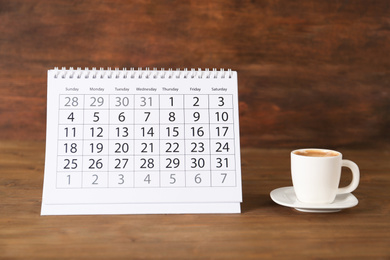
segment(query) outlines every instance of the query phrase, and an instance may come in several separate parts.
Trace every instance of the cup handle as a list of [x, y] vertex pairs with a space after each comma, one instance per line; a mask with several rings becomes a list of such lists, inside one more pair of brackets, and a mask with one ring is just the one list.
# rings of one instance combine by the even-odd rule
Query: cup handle
[[357, 164], [349, 160], [342, 160], [342, 166], [345, 167], [349, 167], [352, 172], [352, 179], [351, 183], [347, 186], [346, 187], [338, 188], [338, 190], [337, 194], [344, 194], [349, 193], [355, 190], [358, 186], [360, 178], [360, 172], [358, 167]]

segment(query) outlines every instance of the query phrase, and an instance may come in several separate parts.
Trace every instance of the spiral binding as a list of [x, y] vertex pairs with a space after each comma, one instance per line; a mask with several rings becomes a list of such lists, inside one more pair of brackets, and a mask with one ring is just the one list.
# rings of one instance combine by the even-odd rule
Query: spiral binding
[[113, 70], [110, 67], [106, 69], [103, 68], [97, 69], [95, 67], [90, 70], [89, 68], [85, 68], [84, 70], [79, 67], [75, 69], [71, 66], [68, 70], [64, 67], [61, 68], [55, 67], [54, 70], [55, 71], [54, 78], [71, 78], [69, 79], [78, 78], [87, 78], [85, 79], [91, 78], [95, 79], [100, 78], [117, 78], [115, 79], [124, 78], [138, 78], [155, 79], [159, 78], [163, 79], [168, 78], [186, 78], [184, 79], [197, 78], [201, 79], [206, 78], [233, 78], [233, 73], [231, 69], [226, 70], [222, 69], [218, 70], [214, 68], [211, 70], [207, 69], [203, 70], [199, 68], [200, 69], [186, 69], [182, 70], [178, 69], [175, 70], [171, 69], [166, 70], [162, 68], [162, 69], [153, 68], [153, 71], [148, 68], [144, 69], [140, 68], [137, 69], [133, 68], [128, 69], [124, 68], [121, 71], [118, 67]]

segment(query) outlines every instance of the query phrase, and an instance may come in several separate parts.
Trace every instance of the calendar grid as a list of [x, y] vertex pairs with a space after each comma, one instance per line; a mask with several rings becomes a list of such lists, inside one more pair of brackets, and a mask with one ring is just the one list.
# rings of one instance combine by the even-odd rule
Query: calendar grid
[[[71, 138], [63, 133], [59, 135], [58, 140], [59, 164], [61, 158], [66, 161], [58, 165], [57, 184], [63, 182], [56, 188], [105, 188], [170, 187], [162, 181], [170, 176], [173, 185], [177, 177], [181, 178], [181, 184], [176, 187], [199, 187], [203, 185], [207, 187], [221, 186], [235, 186], [237, 182], [237, 177], [235, 173], [237, 166], [233, 155], [237, 149], [234, 140], [235, 133], [232, 95], [213, 95], [209, 94], [191, 95], [146, 95], [151, 100], [153, 96], [159, 104], [155, 107], [142, 108], [136, 106], [137, 98], [143, 98], [146, 103], [145, 95], [137, 94], [131, 95], [60, 95], [60, 100], [58, 132], [65, 130], [67, 135], [74, 134]], [[161, 105], [168, 98], [177, 98], [181, 100], [179, 107], [168, 108]], [[114, 107], [115, 97], [120, 100], [131, 96], [130, 106], [122, 108]], [[180, 151], [179, 153], [166, 153], [163, 148], [164, 143], [171, 145], [176, 144]], [[215, 104], [216, 97], [231, 105], [223, 109], [218, 108]], [[205, 99], [203, 106], [197, 107], [190, 107], [190, 101], [197, 103], [201, 98]], [[141, 163], [136, 160], [143, 160], [144, 165], [154, 165], [150, 170], [135, 167]], [[67, 150], [60, 154], [61, 144], [67, 149], [77, 147], [77, 152], [73, 154]], [[165, 131], [172, 131], [168, 134], [179, 133], [183, 137], [176, 138], [171, 136], [163, 137]], [[156, 178], [154, 186], [139, 185], [142, 177], [144, 182], [152, 183], [152, 177]], [[137, 143], [145, 145], [150, 151], [140, 153]], [[81, 107], [64, 106], [72, 101], [76, 104], [78, 100]], [[80, 179], [80, 184], [70, 185], [71, 179]], [[132, 137], [120, 137], [120, 130]], [[63, 164], [73, 165], [75, 169], [78, 165], [78, 172]], [[133, 180], [124, 186], [119, 186], [126, 180]], [[222, 184], [217, 185], [216, 181], [222, 176]], [[148, 122], [149, 117], [157, 118], [152, 123]], [[169, 122], [170, 118], [177, 118], [178, 122]], [[69, 178], [68, 186], [61, 178]], [[228, 178], [234, 178], [227, 184], [223, 183]], [[115, 184], [115, 177], [120, 179], [121, 183]], [[126, 118], [130, 122], [120, 122], [122, 118]], [[142, 129], [144, 137], [137, 137]], [[122, 169], [115, 169], [121, 164], [125, 164]], [[89, 179], [96, 180], [86, 186]], [[101, 102], [100, 107], [96, 107], [95, 102]], [[98, 122], [93, 122], [101, 119], [106, 121]], [[164, 124], [161, 120], [167, 120]], [[148, 156], [143, 159], [144, 154]]]
[[[238, 119], [239, 118], [235, 119], [234, 117], [235, 115], [234, 110], [232, 114], [233, 120], [234, 123], [236, 119], [237, 121]], [[234, 162], [234, 169], [237, 169], [237, 164], [235, 163], [237, 163], [235, 159]], [[238, 148], [235, 146], [235, 142], [233, 142], [234, 151], [238, 151], [236, 149]], [[234, 137], [235, 135], [235, 131], [234, 127], [232, 127], [233, 135]], [[237, 183], [237, 177], [238, 176], [234, 175], [235, 183]], [[233, 99], [233, 96], [231, 96], [231, 100], [232, 98]], [[232, 99], [232, 104], [234, 102], [233, 100]]]
[[[183, 174], [184, 182], [184, 186], [187, 187], [187, 175], [185, 174]], [[184, 140], [183, 144], [184, 150], [184, 159], [186, 155], [185, 156], [186, 147], [186, 143]], [[185, 111], [185, 99], [183, 96], [182, 103], [183, 108]], [[184, 164], [184, 169], [188, 168], [187, 167], [187, 164], [185, 158], [183, 162]], [[183, 121], [186, 122], [186, 114], [184, 111], [183, 116]], [[185, 140], [185, 135], [184, 138]]]
[[[106, 179], [107, 185], [106, 187], [110, 187], [109, 175], [110, 175], [108, 170], [111, 168], [109, 168], [110, 164], [110, 160], [109, 159], [110, 155], [108, 152], [107, 159], [107, 170], [106, 175], [107, 175], [105, 179]], [[109, 121], [110, 123], [110, 111], [108, 108], [108, 120], [107, 135], [110, 136], [110, 129], [109, 125], [110, 127]], [[107, 101], [108, 104], [107, 107], [110, 108], [110, 98], [108, 98]], [[108, 145], [110, 145], [109, 143]]]
[[[83, 95], [83, 99], [82, 114], [82, 127], [82, 134], [83, 134], [81, 139], [82, 143], [84, 140], [84, 134], [85, 130], [84, 123], [85, 109], [86, 111], [84, 104], [86, 103], [85, 101], [86, 97], [87, 96]], [[84, 176], [83, 172], [84, 164], [83, 156], [81, 156], [80, 165], [81, 163], [80, 184], [80, 188], [84, 188], [83, 186], [84, 180]], [[86, 153], [86, 149], [83, 142], [82, 145], [82, 155]]]
[[[158, 177], [159, 183], [159, 187], [161, 187], [161, 177], [162, 179], [161, 173], [162, 169], [161, 168], [161, 149], [158, 155], [159, 157], [159, 162], [160, 162], [158, 166], [159, 168], [159, 179]], [[158, 98], [159, 102], [158, 110], [158, 114], [161, 115], [161, 97], [159, 94]], [[161, 133], [161, 116], [159, 116], [158, 128], [160, 131]], [[159, 140], [158, 138], [159, 147], [160, 149], [161, 139], [161, 134], [159, 134]]]
[[[206, 96], [208, 97], [209, 111], [208, 109], [209, 115], [209, 121], [208, 123], [209, 133], [211, 133], [211, 130], [210, 111], [211, 108], [210, 107], [211, 102], [210, 101], [210, 95]], [[209, 140], [209, 146], [210, 162], [211, 160], [211, 156], [212, 152], [211, 147], [211, 137]], [[210, 185], [211, 187], [213, 183], [212, 182], [212, 171], [210, 166]]]

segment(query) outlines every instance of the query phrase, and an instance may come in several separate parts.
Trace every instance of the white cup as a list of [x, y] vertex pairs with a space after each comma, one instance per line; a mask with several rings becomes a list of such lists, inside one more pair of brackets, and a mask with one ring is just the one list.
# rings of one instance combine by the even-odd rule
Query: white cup
[[[312, 204], [331, 204], [335, 199], [337, 194], [343, 194], [353, 192], [358, 186], [360, 177], [360, 173], [357, 164], [349, 160], [343, 160], [340, 152], [324, 149], [299, 149], [291, 152], [291, 170], [293, 186], [297, 199], [302, 202]], [[340, 182], [341, 172], [341, 167], [347, 167], [351, 169], [352, 173], [352, 181], [348, 186], [340, 188], [338, 187]]]

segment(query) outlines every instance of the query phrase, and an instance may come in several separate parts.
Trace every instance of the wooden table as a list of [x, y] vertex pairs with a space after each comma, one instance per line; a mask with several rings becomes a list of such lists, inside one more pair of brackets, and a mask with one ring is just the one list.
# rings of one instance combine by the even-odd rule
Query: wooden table
[[[390, 253], [390, 149], [362, 150], [341, 150], [346, 158], [356, 161], [361, 168], [361, 184], [354, 193], [360, 202], [356, 207], [336, 213], [324, 214], [304, 213], [275, 204], [270, 198], [269, 193], [276, 188], [291, 185], [289, 170], [289, 149], [242, 149], [243, 195], [242, 214], [210, 215], [130, 215], [108, 216], [40, 216], [40, 210], [44, 165], [44, 142], [30, 142], [0, 141], [0, 259], [48, 259], [63, 258], [117, 259], [121, 258], [150, 259], [272, 259], [290, 258], [303, 259], [307, 258], [340, 259], [390, 259]], [[348, 182], [349, 175], [345, 173], [342, 182]]]

